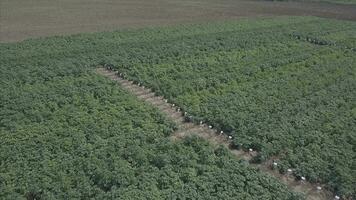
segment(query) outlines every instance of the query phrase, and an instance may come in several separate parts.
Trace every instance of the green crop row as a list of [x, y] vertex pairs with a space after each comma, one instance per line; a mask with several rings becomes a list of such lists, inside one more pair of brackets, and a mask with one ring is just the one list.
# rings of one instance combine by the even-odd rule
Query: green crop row
[[[355, 52], [346, 47], [353, 47], [355, 23], [309, 17], [283, 17], [271, 19], [246, 20], [101, 33], [28, 40], [20, 43], [0, 44], [0, 85], [0, 123], [1, 139], [1, 167], [0, 176], [1, 194], [10, 195], [32, 194], [50, 198], [99, 198], [122, 195], [146, 195], [150, 198], [186, 195], [191, 198], [234, 199], [238, 198], [285, 199], [297, 198], [282, 186], [226, 156], [212, 153], [210, 148], [200, 141], [167, 144], [166, 137], [174, 128], [156, 112], [137, 102], [131, 97], [108, 82], [92, 74], [94, 68], [101, 64], [111, 65], [129, 78], [151, 88], [188, 112], [196, 122], [203, 121], [234, 136], [233, 141], [237, 148], [254, 148], [260, 152], [256, 162], [277, 156], [280, 172], [292, 167], [296, 176], [306, 176], [309, 181], [326, 183], [335, 193], [348, 197], [355, 195], [355, 91]], [[297, 35], [336, 45], [319, 45], [306, 40], [298, 39]], [[207, 153], [212, 155], [213, 163], [203, 164]], [[119, 174], [121, 168], [130, 169], [126, 174]], [[201, 168], [210, 171], [202, 174]], [[60, 196], [66, 193], [70, 196]]]
[[[114, 60], [129, 59], [117, 53], [124, 52], [129, 43], [136, 43], [141, 39], [147, 45], [157, 39], [155, 35], [161, 30], [152, 29], [140, 31], [131, 31], [39, 39], [9, 44], [0, 44], [0, 199], [187, 199], [300, 199], [304, 198], [290, 191], [285, 185], [238, 160], [224, 147], [215, 149], [206, 142], [197, 138], [188, 138], [173, 143], [168, 137], [176, 127], [155, 109], [139, 101], [135, 97], [120, 89], [118, 85], [94, 73], [96, 67], [110, 57]], [[174, 31], [178, 28], [167, 28], [165, 34], [179, 38], [181, 34]]]
[[[123, 90], [116, 84], [96, 74], [93, 69], [82, 63], [91, 62], [91, 58], [82, 59], [85, 55], [73, 59], [60, 54], [52, 53], [57, 49], [43, 46], [40, 51], [48, 52], [48, 56], [44, 54], [33, 59], [30, 52], [26, 57], [10, 61], [5, 58], [14, 54], [22, 54], [21, 50], [12, 51], [11, 48], [23, 47], [25, 51], [29, 50], [25, 43], [1, 45], [3, 57], [0, 58], [1, 83], [0, 96], [0, 199], [172, 199], [300, 199], [304, 198], [287, 189], [283, 184], [237, 160], [224, 148], [215, 149], [206, 142], [196, 138], [189, 138], [174, 143], [167, 138], [176, 127], [155, 109], [145, 104]], [[38, 44], [47, 40], [50, 44], [51, 39], [38, 40]], [[35, 48], [32, 54], [37, 54]]]
[[123, 44], [125, 52], [119, 52], [120, 60], [110, 57], [103, 63], [108, 63], [131, 79], [152, 88], [158, 95], [162, 95], [190, 114], [190, 118], [195, 122], [204, 121], [234, 137], [233, 142], [236, 147], [245, 149], [252, 148], [260, 152], [255, 161], [260, 162], [277, 155], [280, 171], [284, 172], [289, 168], [294, 169], [294, 174], [298, 177], [306, 176], [309, 181], [327, 184], [329, 188], [339, 194], [350, 196], [355, 195], [356, 178], [355, 173], [355, 139], [356, 61], [354, 41], [355, 23], [323, 20], [306, 20], [305, 23], [292, 22], [288, 24], [249, 28], [236, 30], [234, 22], [222, 29], [216, 25], [217, 31], [185, 36], [169, 39], [158, 39], [148, 42]]

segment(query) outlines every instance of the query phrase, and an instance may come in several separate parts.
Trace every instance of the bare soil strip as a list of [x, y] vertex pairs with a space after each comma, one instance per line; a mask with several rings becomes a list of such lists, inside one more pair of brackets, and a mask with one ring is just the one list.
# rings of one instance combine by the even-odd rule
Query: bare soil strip
[[[182, 112], [173, 104], [168, 103], [163, 97], [156, 96], [150, 89], [143, 86], [136, 85], [131, 81], [125, 79], [119, 76], [117, 72], [111, 71], [104, 68], [97, 68], [95, 72], [119, 83], [121, 87], [127, 90], [133, 94], [138, 98], [156, 107], [170, 119], [177, 124], [178, 130], [173, 133], [171, 137], [172, 140], [178, 140], [188, 136], [192, 136], [194, 135], [206, 139], [215, 147], [222, 145], [229, 149], [233, 155], [240, 159], [246, 160], [247, 162], [257, 155], [257, 151], [253, 151], [246, 152], [242, 150], [233, 149], [231, 142], [228, 136], [220, 133], [212, 127], [204, 123], [199, 125], [190, 122], [186, 122], [184, 115], [186, 114]], [[306, 181], [298, 180], [293, 176], [293, 172], [282, 174], [277, 171], [279, 170], [273, 170], [273, 161], [272, 159], [260, 164], [256, 164], [250, 163], [251, 166], [258, 168], [262, 171], [276, 178], [288, 186], [293, 191], [305, 194], [307, 199], [314, 200], [333, 199], [332, 194], [328, 191], [324, 189], [324, 185], [318, 184], [313, 184]]]
[[206, 22], [233, 19], [279, 16], [315, 16], [348, 20], [356, 20], [356, 5], [348, 5], [302, 1], [276, 1], [254, 0], [144, 0], [63, 0], [59, 1], [37, 0], [0, 0], [0, 42], [12, 42], [21, 41], [25, 39], [59, 35], [66, 35], [90, 32], [95, 32], [119, 30], [131, 28], [172, 25], [176, 24]]

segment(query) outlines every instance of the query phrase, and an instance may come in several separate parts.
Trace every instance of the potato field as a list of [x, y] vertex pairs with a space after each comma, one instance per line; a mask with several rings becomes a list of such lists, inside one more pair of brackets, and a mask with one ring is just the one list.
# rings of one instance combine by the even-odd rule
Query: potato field
[[176, 128], [175, 124], [167, 119], [155, 108], [138, 100], [113, 82], [95, 73], [97, 66], [109, 66], [123, 74], [125, 78], [141, 84], [175, 104], [187, 113], [187, 119], [197, 123], [204, 122], [232, 137], [234, 149], [255, 150], [259, 153], [251, 162], [258, 163], [271, 159], [278, 163], [277, 169], [283, 174], [290, 168], [297, 179], [305, 177], [308, 182], [326, 184], [326, 189], [343, 198], [356, 199], [356, 23], [313, 17], [275, 17], [262, 19], [253, 19], [127, 30], [122, 31], [31, 39], [16, 43], [0, 43], [0, 199], [256, 199], [267, 200], [304, 199], [303, 195], [295, 193], [274, 178], [237, 159], [225, 147], [215, 148], [201, 138], [191, 137], [178, 141], [172, 141], [168, 138]]
[[283, 173], [291, 167], [297, 177], [305, 176], [310, 182], [325, 183], [335, 192], [346, 195], [355, 195], [356, 173], [355, 169], [356, 119], [356, 24], [351, 22], [342, 22], [312, 18], [296, 18], [292, 22], [287, 19], [279, 20], [264, 20], [257, 22], [215, 24], [176, 30], [181, 35], [176, 37], [165, 33], [157, 33], [147, 42], [127, 43], [119, 59], [110, 58], [104, 63], [112, 63], [115, 68], [137, 82], [141, 82], [181, 107], [191, 115], [192, 120], [206, 122], [234, 137], [235, 148], [256, 149], [260, 152], [255, 162], [260, 162], [272, 157], [279, 163], [279, 170]]
[[[188, 138], [182, 141], [172, 142], [167, 138], [176, 127], [154, 108], [145, 104], [121, 89], [116, 84], [98, 75], [85, 62], [92, 62], [93, 57], [87, 56], [87, 52], [73, 48], [69, 56], [57, 50], [55, 39], [44, 41], [28, 41], [22, 44], [0, 46], [3, 57], [0, 60], [1, 71], [0, 78], [1, 85], [0, 94], [0, 199], [173, 199], [292, 199], [302, 199], [303, 197], [288, 190], [286, 186], [243, 163], [233, 158], [225, 148], [214, 149], [206, 142], [197, 138]], [[41, 55], [36, 55], [31, 46], [41, 47]], [[85, 37], [80, 39], [83, 44], [88, 42]], [[13, 54], [14, 49], [20, 54]]]

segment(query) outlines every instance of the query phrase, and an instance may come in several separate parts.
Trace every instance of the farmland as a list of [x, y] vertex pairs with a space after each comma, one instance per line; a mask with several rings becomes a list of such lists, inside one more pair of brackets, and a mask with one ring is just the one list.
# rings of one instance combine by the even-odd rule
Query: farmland
[[189, 113], [196, 122], [203, 121], [233, 136], [235, 148], [250, 149], [257, 149], [260, 153], [254, 162], [261, 162], [273, 156], [279, 164], [279, 170], [283, 173], [289, 168], [293, 168], [297, 177], [306, 176], [309, 181], [327, 183], [331, 190], [344, 195], [350, 196], [355, 194], [355, 158], [355, 129], [356, 67], [355, 46], [356, 24], [352, 22], [342, 22], [310, 18], [295, 18], [291, 20], [270, 20], [253, 23], [249, 21], [236, 23], [214, 24], [177, 30], [176, 36], [166, 32], [155, 32], [146, 44], [141, 37], [139, 43], [128, 42], [122, 45], [124, 50], [118, 53], [120, 58], [107, 57], [104, 63], [110, 63], [121, 72], [126, 74], [128, 78], [152, 88], [157, 94], [162, 95]]
[[[217, 21], [229, 19], [258, 18], [269, 16], [303, 16], [307, 15], [348, 20], [356, 20], [356, 5], [346, 4], [322, 3], [316, 1], [306, 0], [292, 0], [287, 2], [279, 1], [253, 0], [100, 0], [63, 0], [59, 1], [37, 0], [0, 0], [0, 42], [16, 41], [20, 41], [25, 39], [57, 35], [66, 35], [87, 32], [91, 32], [110, 31], [120, 29], [143, 27], [155, 27], [165, 25], [185, 24], [210, 21]], [[345, 1], [355, 1], [353, 0], [327, 0], [336, 2]]]
[[[0, 45], [2, 56], [0, 60], [0, 108], [0, 199], [154, 199], [176, 199], [180, 198], [201, 199], [303, 199], [298, 195], [293, 193], [275, 179], [265, 175], [234, 158], [225, 148], [214, 148], [206, 142], [197, 138], [189, 138], [174, 143], [167, 138], [177, 128], [154, 108], [141, 102], [114, 83], [96, 74], [88, 63], [95, 63], [89, 51], [77, 49], [82, 44], [87, 43], [88, 35], [78, 38], [54, 38], [46, 40], [37, 40], [19, 44]], [[57, 51], [61, 48], [71, 48], [71, 51]], [[76, 40], [75, 44], [70, 42], [71, 39]], [[40, 51], [32, 50], [39, 47]]]
[[287, 1], [285, 2], [294, 1], [308, 1], [317, 2], [321, 2], [340, 4], [345, 4], [349, 5], [356, 4], [356, 1], [354, 0], [271, 0], [274, 1]]
[[165, 199], [169, 198], [214, 199], [303, 199], [279, 182], [233, 157], [226, 148], [215, 148], [205, 141], [194, 137], [174, 142], [167, 139], [177, 127], [154, 108], [141, 102], [112, 82], [96, 74], [94, 69], [101, 65], [110, 66], [122, 73], [127, 78], [152, 89], [157, 95], [161, 95], [188, 113], [191, 120], [196, 123], [202, 121], [233, 137], [233, 147], [237, 149], [253, 149], [259, 152], [252, 162], [259, 163], [271, 158], [278, 163], [278, 170], [282, 173], [291, 168], [297, 179], [304, 177], [310, 182], [325, 184], [328, 190], [347, 199], [356, 196], [355, 185], [356, 104], [356, 55], [356, 22], [307, 17], [275, 17], [262, 19], [252, 19], [150, 28], [69, 36], [59, 36], [41, 39], [32, 39], [17, 43], [0, 43], [0, 95], [0, 197], [7, 199], [30, 198], [57, 199], [86, 198], [103, 199], [112, 198]]

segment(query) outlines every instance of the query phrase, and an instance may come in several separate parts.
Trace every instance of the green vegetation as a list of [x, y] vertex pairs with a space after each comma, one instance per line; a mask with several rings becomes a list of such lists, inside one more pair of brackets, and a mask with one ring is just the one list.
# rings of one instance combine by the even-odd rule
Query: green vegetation
[[119, 58], [108, 57], [104, 63], [109, 63], [132, 79], [154, 89], [158, 94], [163, 95], [172, 102], [180, 106], [191, 115], [196, 122], [202, 120], [225, 132], [234, 136], [235, 147], [245, 149], [252, 148], [261, 152], [254, 162], [263, 161], [276, 155], [280, 171], [284, 172], [289, 168], [293, 168], [296, 176], [306, 176], [309, 181], [326, 183], [336, 193], [348, 196], [355, 195], [356, 175], [355, 167], [356, 121], [356, 66], [355, 45], [356, 23], [308, 18], [295, 18], [284, 20], [272, 20], [253, 22], [249, 21], [237, 23], [214, 24], [177, 30], [176, 35], [157, 32], [151, 35], [149, 41], [129, 42], [121, 45], [123, 50], [118, 52]]
[[192, 115], [194, 121], [202, 120], [234, 136], [234, 143], [237, 148], [253, 148], [261, 151], [256, 163], [277, 155], [281, 172], [293, 167], [296, 176], [306, 176], [309, 181], [326, 183], [338, 194], [351, 197], [355, 195], [356, 174], [355, 169], [356, 120], [355, 65], [356, 23], [305, 17], [293, 17], [159, 28], [40, 39], [11, 44], [0, 44], [1, 59], [0, 92], [0, 194], [5, 198], [16, 198], [25, 195], [40, 196], [46, 199], [57, 198], [99, 198], [120, 197], [124, 199], [145, 197], [155, 199], [173, 197], [211, 199], [299, 199], [273, 179], [266, 177], [238, 162], [222, 149], [214, 151], [204, 142], [194, 139], [173, 143], [166, 138], [175, 128], [155, 110], [139, 102], [108, 81], [94, 74], [93, 68], [100, 64], [110, 64], [131, 79], [140, 82], [166, 97]]
[[176, 127], [153, 108], [138, 101], [107, 79], [95, 74], [94, 69], [103, 56], [118, 56], [115, 51], [122, 48], [121, 44], [133, 35], [125, 33], [107, 33], [101, 34], [42, 39], [13, 44], [0, 44], [0, 72], [0, 199], [155, 199], [289, 199], [303, 199], [298, 195], [290, 192], [284, 185], [237, 160], [224, 148], [214, 149], [204, 141], [194, 138], [173, 142], [168, 137]]

